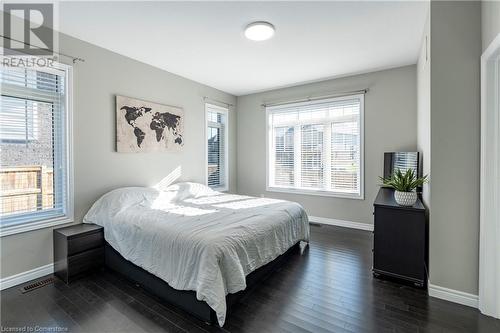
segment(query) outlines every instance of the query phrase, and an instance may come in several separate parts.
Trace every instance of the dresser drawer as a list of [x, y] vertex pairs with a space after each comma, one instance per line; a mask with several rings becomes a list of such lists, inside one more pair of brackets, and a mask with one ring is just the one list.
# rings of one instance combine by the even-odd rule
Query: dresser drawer
[[73, 277], [79, 276], [86, 271], [100, 267], [104, 264], [104, 231], [102, 226], [91, 224], [82, 223], [75, 225], [59, 228], [53, 230], [54, 254], [54, 274], [67, 283], [73, 280]]
[[104, 238], [102, 232], [95, 232], [93, 233], [85, 234], [74, 237], [68, 240], [68, 256], [74, 255], [84, 251], [104, 246]]
[[74, 276], [80, 273], [88, 270], [94, 268], [102, 266], [104, 262], [104, 247], [101, 247], [85, 251], [75, 255], [68, 257], [68, 276]]

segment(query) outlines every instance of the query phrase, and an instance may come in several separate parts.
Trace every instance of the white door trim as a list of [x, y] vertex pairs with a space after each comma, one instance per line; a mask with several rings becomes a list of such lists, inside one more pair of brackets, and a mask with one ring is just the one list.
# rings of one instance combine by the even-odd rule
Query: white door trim
[[500, 146], [499, 142], [500, 134], [500, 33], [482, 55], [481, 60], [481, 156], [480, 227], [479, 289], [479, 309], [483, 314], [500, 318], [500, 197]]

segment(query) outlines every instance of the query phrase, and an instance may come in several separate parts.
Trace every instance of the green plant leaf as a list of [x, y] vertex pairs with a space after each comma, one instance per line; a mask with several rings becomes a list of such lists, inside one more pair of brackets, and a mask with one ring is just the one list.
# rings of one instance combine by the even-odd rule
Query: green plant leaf
[[403, 173], [400, 169], [396, 169], [391, 176], [386, 178], [382, 177], [378, 177], [382, 183], [381, 187], [382, 186], [389, 187], [394, 189], [398, 191], [406, 192], [410, 192], [421, 186], [428, 181], [428, 175], [421, 177], [417, 177], [416, 173], [412, 169], [408, 169]]

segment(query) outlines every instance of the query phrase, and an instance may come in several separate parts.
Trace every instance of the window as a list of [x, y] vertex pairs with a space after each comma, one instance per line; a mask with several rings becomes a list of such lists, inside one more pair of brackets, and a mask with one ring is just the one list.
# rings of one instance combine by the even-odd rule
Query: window
[[207, 157], [207, 185], [216, 190], [223, 191], [228, 190], [228, 164], [227, 125], [228, 109], [218, 106], [210, 104], [206, 104]]
[[0, 118], [0, 149], [1, 153], [0, 168], [0, 234], [5, 235], [73, 221], [73, 213], [72, 189], [71, 120], [69, 83], [71, 79], [69, 66], [58, 65], [54, 68], [18, 68], [2, 67], [0, 79], [1, 87]]
[[266, 108], [268, 135], [268, 145], [267, 188], [271, 191], [279, 191], [336, 196], [363, 199], [363, 122], [364, 94], [344, 97], [319, 100], [308, 102], [279, 105]]

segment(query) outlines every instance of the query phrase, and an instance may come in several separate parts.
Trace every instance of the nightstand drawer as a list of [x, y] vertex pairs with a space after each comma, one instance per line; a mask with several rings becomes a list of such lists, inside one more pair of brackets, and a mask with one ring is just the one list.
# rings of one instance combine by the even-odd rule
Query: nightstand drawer
[[70, 256], [88, 250], [104, 246], [104, 238], [102, 232], [97, 232], [93, 233], [85, 234], [74, 237], [68, 240], [68, 255]]
[[103, 265], [104, 261], [104, 232], [103, 227], [93, 224], [87, 224], [83, 223], [53, 230], [54, 254], [54, 274], [67, 283], [75, 277], [88, 270], [97, 268]]
[[68, 276], [74, 276], [82, 272], [98, 267], [102, 266], [104, 262], [104, 247], [98, 248], [82, 252], [78, 254], [68, 257]]

